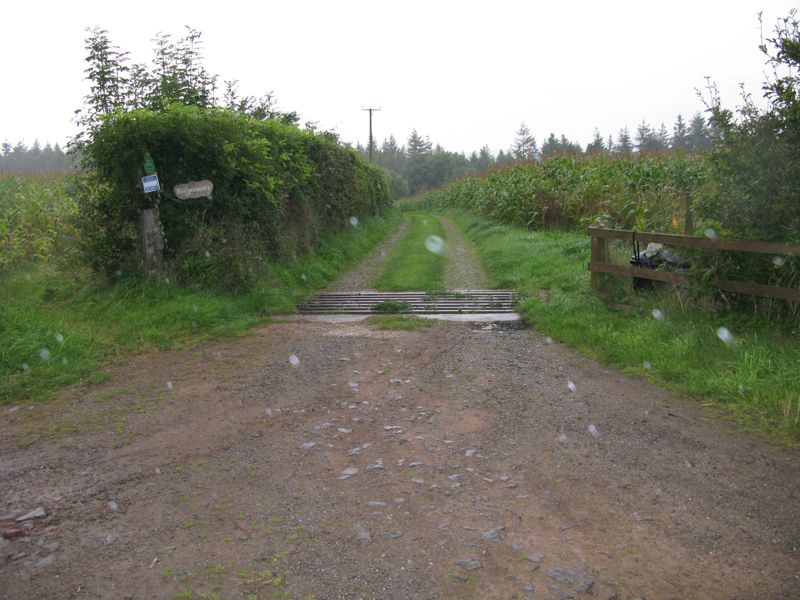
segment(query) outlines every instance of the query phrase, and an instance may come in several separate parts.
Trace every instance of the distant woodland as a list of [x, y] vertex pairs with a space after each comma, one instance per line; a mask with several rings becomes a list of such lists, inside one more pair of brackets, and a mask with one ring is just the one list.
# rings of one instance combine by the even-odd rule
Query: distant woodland
[[43, 148], [37, 140], [29, 148], [21, 141], [13, 146], [6, 140], [0, 146], [0, 173], [19, 172], [64, 172], [74, 169], [76, 163], [75, 156], [64, 152], [57, 142], [53, 147], [48, 142]]
[[[697, 113], [688, 123], [679, 113], [671, 131], [663, 124], [657, 129], [643, 121], [632, 134], [627, 127], [623, 127], [616, 136], [603, 137], [596, 129], [592, 142], [584, 146], [551, 132], [540, 146], [524, 122], [520, 125], [513, 143], [507, 150], [500, 150], [495, 156], [487, 145], [469, 155], [448, 151], [438, 144], [434, 146], [428, 137], [424, 137], [414, 130], [402, 145], [391, 135], [379, 145], [374, 141], [371, 156], [373, 163], [388, 170], [395, 197], [417, 194], [471, 174], [479, 174], [494, 168], [517, 162], [533, 161], [554, 156], [581, 156], [606, 155], [622, 157], [678, 152], [695, 153], [709, 150], [715, 137], [713, 129], [701, 114]], [[370, 157], [370, 147], [359, 145], [355, 148], [367, 161]]]

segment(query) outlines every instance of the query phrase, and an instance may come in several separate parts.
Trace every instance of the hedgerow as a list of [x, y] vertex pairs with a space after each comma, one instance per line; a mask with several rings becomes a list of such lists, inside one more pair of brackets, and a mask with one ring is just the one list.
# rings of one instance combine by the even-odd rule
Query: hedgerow
[[[165, 237], [164, 256], [177, 278], [187, 281], [236, 289], [248, 286], [258, 275], [258, 266], [264, 258], [290, 258], [306, 254], [329, 235], [349, 225], [349, 219], [382, 214], [390, 205], [390, 190], [384, 175], [325, 135], [318, 135], [275, 120], [257, 120], [229, 110], [174, 104], [157, 112], [144, 109], [107, 115], [83, 150], [93, 174], [84, 179], [80, 194], [80, 226], [85, 260], [96, 269], [110, 273], [136, 265], [137, 241], [136, 224], [142, 210], [158, 207]], [[212, 197], [181, 201], [172, 191], [176, 184], [207, 179], [214, 184]], [[145, 152], [153, 157], [162, 192], [144, 195], [140, 183]]]

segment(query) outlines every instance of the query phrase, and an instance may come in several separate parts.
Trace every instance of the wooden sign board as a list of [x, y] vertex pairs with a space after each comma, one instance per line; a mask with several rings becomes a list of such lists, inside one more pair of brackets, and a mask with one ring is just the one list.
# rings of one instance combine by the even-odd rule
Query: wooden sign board
[[210, 197], [213, 191], [213, 183], [208, 180], [203, 180], [201, 181], [185, 183], [174, 186], [173, 190], [175, 195], [180, 199], [191, 199], [205, 197]]

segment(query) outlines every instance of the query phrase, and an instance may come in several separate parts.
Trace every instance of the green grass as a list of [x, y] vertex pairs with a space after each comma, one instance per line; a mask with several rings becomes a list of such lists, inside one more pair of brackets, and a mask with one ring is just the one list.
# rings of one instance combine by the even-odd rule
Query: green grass
[[[626, 279], [615, 279], [613, 295], [625, 302], [617, 307], [607, 304], [590, 290], [587, 266], [589, 255], [589, 238], [583, 233], [559, 231], [534, 231], [499, 224], [461, 213], [450, 215], [478, 246], [483, 263], [498, 288], [513, 287], [528, 295], [519, 307], [526, 321], [538, 330], [579, 349], [585, 353], [623, 370], [646, 378], [661, 386], [711, 402], [749, 427], [770, 432], [785, 441], [800, 442], [800, 340], [796, 324], [780, 327], [755, 314], [710, 307], [704, 299], [679, 298], [677, 291], [666, 288], [653, 292], [634, 292]], [[736, 342], [726, 345], [717, 337], [718, 327], [725, 327], [733, 333]], [[657, 308], [664, 314], [663, 320], [654, 319], [652, 311]]]
[[432, 236], [445, 240], [444, 228], [436, 217], [430, 215], [411, 213], [409, 217], [408, 229], [404, 238], [393, 251], [376, 283], [376, 288], [380, 291], [406, 291], [413, 290], [436, 291], [443, 289], [443, 283], [445, 259], [441, 253], [430, 251], [426, 242]]
[[399, 313], [411, 311], [411, 306], [408, 302], [393, 300], [388, 300], [375, 304], [371, 309], [372, 311], [378, 313]]
[[367, 321], [371, 324], [382, 330], [409, 330], [424, 329], [432, 326], [436, 324], [436, 320], [416, 317], [412, 317], [400, 315], [382, 315], [373, 317]]
[[0, 277], [0, 403], [43, 399], [69, 384], [98, 381], [107, 376], [103, 367], [114, 358], [134, 352], [176, 347], [201, 340], [241, 334], [270, 315], [294, 312], [296, 304], [312, 295], [343, 271], [353, 266], [400, 222], [397, 212], [384, 218], [368, 220], [359, 226], [332, 237], [310, 258], [269, 265], [260, 284], [249, 293], [236, 296], [176, 286], [167, 280], [147, 282], [135, 277], [123, 277], [112, 285], [88, 273], [58, 269], [55, 265], [41, 264]]

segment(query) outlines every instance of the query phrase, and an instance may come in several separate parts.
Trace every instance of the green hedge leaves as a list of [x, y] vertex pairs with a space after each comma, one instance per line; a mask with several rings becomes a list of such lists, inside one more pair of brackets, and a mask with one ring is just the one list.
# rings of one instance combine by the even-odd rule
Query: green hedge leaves
[[[84, 151], [93, 171], [79, 186], [80, 216], [84, 258], [96, 269], [109, 273], [136, 268], [136, 224], [142, 210], [158, 206], [165, 236], [165, 257], [176, 277], [184, 281], [235, 289], [246, 288], [258, 275], [258, 265], [265, 257], [292, 258], [306, 254], [331, 234], [349, 226], [350, 216], [361, 218], [382, 214], [390, 205], [390, 188], [383, 172], [362, 162], [355, 154], [324, 135], [317, 135], [274, 120], [258, 121], [225, 109], [209, 109], [175, 104], [162, 111], [139, 110], [108, 115]], [[211, 198], [180, 200], [172, 191], [176, 184], [207, 179], [215, 185]], [[143, 194], [140, 181], [145, 153], [152, 155], [162, 189], [160, 196]]]

